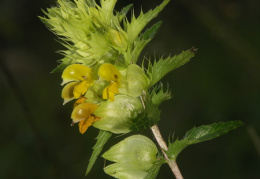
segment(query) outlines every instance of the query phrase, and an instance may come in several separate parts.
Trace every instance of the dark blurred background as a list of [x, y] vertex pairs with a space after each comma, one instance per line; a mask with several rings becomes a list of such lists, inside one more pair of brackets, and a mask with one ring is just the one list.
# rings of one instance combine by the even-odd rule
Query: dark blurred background
[[[171, 134], [182, 138], [186, 131], [195, 126], [223, 121], [240, 120], [244, 122], [244, 126], [219, 138], [189, 147], [180, 154], [177, 161], [184, 178], [234, 179], [255, 179], [260, 178], [260, 56], [260, 1], [254, 0], [197, 0], [172, 0], [161, 14], [153, 22], [160, 20], [164, 22], [156, 37], [144, 50], [143, 54], [149, 57], [173, 54], [179, 53], [194, 46], [199, 49], [196, 55], [189, 63], [166, 76], [163, 81], [169, 85], [174, 97], [161, 106], [162, 112], [161, 116], [162, 120], [158, 124], [165, 139]], [[64, 48], [55, 40], [55, 36], [41, 23], [37, 16], [43, 16], [42, 10], [57, 4], [54, 0], [31, 1], [27, 0], [0, 0], [0, 81], [1, 85], [0, 102], [0, 178], [66, 178], [85, 179], [84, 173], [98, 132], [93, 126], [83, 135], [79, 134], [77, 126], [70, 127], [71, 104], [62, 107], [60, 74], [50, 74], [51, 70], [55, 68], [58, 60], [63, 57], [54, 52]], [[144, 12], [158, 5], [163, 0], [122, 0], [117, 3], [117, 10], [130, 3], [134, 3], [136, 14], [142, 8]], [[104, 160], [100, 158], [87, 178], [111, 178], [103, 173]], [[158, 179], [174, 178], [168, 166], [164, 165], [158, 175]], [[113, 137], [104, 149], [108, 149], [112, 145], [126, 136], [122, 136], [117, 138]], [[151, 132], [148, 130], [140, 132], [152, 138]]]

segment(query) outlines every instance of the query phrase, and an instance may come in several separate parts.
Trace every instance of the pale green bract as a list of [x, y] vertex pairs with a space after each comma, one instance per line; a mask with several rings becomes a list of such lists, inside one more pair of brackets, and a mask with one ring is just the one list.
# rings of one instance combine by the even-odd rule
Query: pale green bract
[[154, 143], [148, 138], [144, 136], [140, 135], [134, 135], [125, 139], [113, 146], [107, 151], [101, 157], [116, 163], [114, 163], [105, 167], [104, 170], [106, 173], [116, 178], [125, 179], [146, 179], [149, 174], [153, 168], [157, 165], [158, 161], [157, 156], [158, 150]]

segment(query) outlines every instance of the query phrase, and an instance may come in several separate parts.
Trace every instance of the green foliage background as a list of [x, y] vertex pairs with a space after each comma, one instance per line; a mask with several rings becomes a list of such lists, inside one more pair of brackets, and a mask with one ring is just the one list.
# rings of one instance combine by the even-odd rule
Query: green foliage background
[[[164, 137], [168, 138], [170, 132], [180, 138], [184, 136], [185, 132], [193, 127], [216, 122], [232, 120], [240, 120], [244, 122], [245, 126], [217, 139], [189, 147], [180, 154], [177, 161], [184, 177], [189, 178], [257, 179], [260, 175], [260, 146], [253, 142], [260, 136], [260, 32], [260, 2], [253, 0], [243, 1], [225, 0], [199, 0], [195, 3], [191, 0], [178, 0], [170, 2], [154, 21], [162, 20], [163, 24], [155, 38], [144, 50], [143, 55], [158, 56], [179, 53], [194, 46], [199, 49], [195, 57], [187, 64], [166, 76], [163, 82], [168, 82], [174, 98], [162, 104], [162, 120], [158, 123]], [[51, 70], [57, 66], [56, 60], [63, 57], [53, 52], [64, 48], [53, 39], [57, 38], [46, 29], [37, 16], [43, 16], [41, 10], [55, 5], [55, 1], [45, 0], [39, 1], [19, 0], [1, 0], [0, 5], [0, 62], [1, 72], [0, 79], [1, 87], [0, 100], [0, 178], [84, 178], [85, 169], [97, 136], [98, 130], [91, 128], [83, 135], [79, 133], [77, 127], [70, 127], [71, 105], [62, 106], [61, 91], [61, 79], [59, 74], [50, 74]], [[144, 12], [160, 4], [163, 0], [119, 0], [117, 4], [117, 10], [130, 3], [134, 3], [135, 13], [139, 12], [141, 6]], [[87, 178], [111, 178], [103, 173], [104, 160], [100, 158]], [[157, 178], [174, 178], [168, 166], [164, 164]], [[105, 148], [119, 141], [126, 136], [122, 136], [118, 138], [112, 138]], [[148, 130], [141, 133], [153, 137]]]

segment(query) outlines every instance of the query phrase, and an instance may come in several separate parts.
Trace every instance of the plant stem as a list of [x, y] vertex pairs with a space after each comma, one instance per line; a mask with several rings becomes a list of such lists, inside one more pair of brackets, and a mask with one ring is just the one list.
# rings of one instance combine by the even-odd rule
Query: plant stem
[[159, 145], [164, 156], [168, 164], [176, 178], [177, 179], [183, 179], [183, 177], [179, 169], [175, 160], [171, 159], [169, 159], [166, 153], [164, 152], [168, 150], [168, 148], [163, 138], [157, 125], [155, 125], [151, 127], [151, 129], [153, 133], [154, 137], [155, 135], [156, 140]]

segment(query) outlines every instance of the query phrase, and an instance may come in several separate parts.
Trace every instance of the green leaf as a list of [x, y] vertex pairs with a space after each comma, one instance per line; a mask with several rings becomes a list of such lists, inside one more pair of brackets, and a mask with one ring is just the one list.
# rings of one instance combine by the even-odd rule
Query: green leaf
[[132, 62], [135, 63], [137, 62], [139, 56], [143, 49], [153, 38], [157, 32], [160, 27], [162, 23], [162, 21], [160, 21], [158, 22], [148, 29], [142, 34], [141, 33], [140, 37], [136, 40], [134, 49], [132, 53], [133, 54], [132, 57]]
[[172, 143], [169, 144], [169, 147], [167, 152], [168, 156], [172, 159], [176, 159], [179, 153], [185, 148], [190, 145], [212, 139], [224, 134], [228, 133], [228, 132], [237, 128], [243, 125], [244, 124], [240, 121], [230, 121], [226, 122], [222, 122], [216, 123], [209, 125], [203, 125], [196, 128], [197, 127], [195, 127], [186, 133], [184, 139], [182, 140], [176, 140]]
[[171, 93], [169, 89], [167, 88], [165, 92], [164, 92], [162, 83], [154, 87], [150, 93], [152, 99], [152, 103], [156, 105], [159, 105], [164, 101], [171, 99]]
[[178, 55], [172, 56], [174, 57], [169, 57], [165, 59], [161, 59], [153, 64], [149, 64], [147, 72], [150, 77], [151, 82], [149, 86], [151, 87], [164, 77], [166, 74], [183, 65], [188, 62], [191, 58], [195, 56], [196, 49], [194, 48], [192, 48], [192, 49], [184, 51]]
[[158, 150], [155, 144], [148, 138], [144, 136], [140, 135], [134, 135], [125, 139], [113, 146], [106, 152], [101, 156], [115, 163], [111, 164], [104, 168], [105, 172], [110, 175], [116, 178], [125, 179], [143, 179], [152, 176], [151, 178], [155, 178], [162, 163], [160, 160], [158, 161], [157, 156]]
[[144, 14], [142, 11], [138, 17], [139, 18], [135, 18], [134, 14], [131, 20], [131, 23], [127, 22], [126, 27], [126, 31], [128, 35], [128, 39], [130, 44], [132, 44], [143, 29], [148, 23], [158, 15], [160, 11], [162, 11], [164, 7], [168, 4], [170, 0], [164, 0], [162, 3], [153, 10], [151, 10]]
[[162, 21], [160, 21], [158, 22], [148, 29], [141, 35], [141, 39], [144, 40], [150, 40], [154, 37], [158, 30], [161, 26], [162, 25]]
[[227, 122], [222, 122], [216, 123], [209, 125], [205, 125], [195, 128], [195, 127], [186, 133], [184, 138], [186, 138], [190, 140], [192, 140], [197, 143], [200, 142], [212, 139], [224, 134], [243, 125], [244, 124], [240, 121], [229, 121]]
[[169, 158], [176, 160], [176, 159], [180, 152], [188, 146], [192, 144], [193, 143], [189, 143], [191, 142], [187, 139], [180, 140], [176, 139], [174, 142], [169, 144], [168, 152], [167, 150], [166, 152]]
[[119, 22], [120, 22], [124, 19], [131, 8], [132, 8], [133, 4], [130, 4], [126, 6], [120, 11], [119, 15], [118, 13], [119, 18]]
[[97, 141], [94, 147], [93, 148], [93, 152], [89, 161], [85, 175], [89, 175], [88, 174], [92, 168], [97, 158], [101, 152], [103, 148], [103, 147], [110, 137], [111, 137], [112, 133], [107, 131], [100, 130], [100, 131], [96, 139], [97, 139]]

